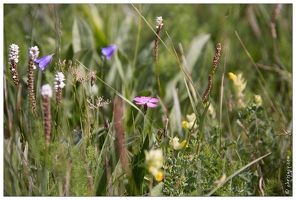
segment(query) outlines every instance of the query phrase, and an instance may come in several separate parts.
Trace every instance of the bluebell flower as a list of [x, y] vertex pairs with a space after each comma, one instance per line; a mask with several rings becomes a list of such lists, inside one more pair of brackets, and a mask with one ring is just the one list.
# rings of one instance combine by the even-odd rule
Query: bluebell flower
[[55, 54], [51, 54], [47, 55], [41, 58], [35, 60], [35, 61], [39, 66], [39, 67], [43, 72], [44, 70], [50, 63], [52, 59], [52, 56]]
[[109, 60], [116, 49], [116, 45], [114, 44], [111, 45], [105, 48], [101, 48], [102, 54]]

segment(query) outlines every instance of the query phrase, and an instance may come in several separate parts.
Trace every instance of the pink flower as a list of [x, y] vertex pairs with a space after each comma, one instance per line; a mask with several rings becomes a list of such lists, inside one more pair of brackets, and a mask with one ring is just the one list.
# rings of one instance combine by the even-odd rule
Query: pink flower
[[158, 105], [154, 104], [160, 101], [156, 98], [153, 98], [148, 96], [148, 97], [143, 96], [141, 97], [136, 97], [132, 100], [136, 101], [136, 104], [143, 105], [145, 105], [149, 107], [154, 108]]

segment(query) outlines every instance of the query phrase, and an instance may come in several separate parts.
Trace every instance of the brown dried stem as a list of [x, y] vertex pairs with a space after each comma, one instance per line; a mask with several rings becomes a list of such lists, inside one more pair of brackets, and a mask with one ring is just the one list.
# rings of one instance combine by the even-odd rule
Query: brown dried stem
[[18, 74], [17, 69], [17, 64], [14, 60], [10, 60], [10, 67], [11, 65], [10, 69], [14, 84], [17, 86], [19, 82]]
[[28, 88], [29, 98], [31, 106], [32, 112], [35, 113], [36, 109], [36, 102], [34, 90], [34, 76], [33, 69], [34, 71], [33, 65], [34, 67], [34, 62], [33, 60], [29, 60], [28, 71]]
[[46, 95], [43, 96], [43, 100], [42, 104], [43, 106], [44, 120], [43, 118], [44, 124], [44, 129], [46, 144], [48, 145], [50, 140], [51, 130], [51, 120], [50, 103], [50, 97]]
[[219, 43], [217, 43], [216, 48], [216, 52], [214, 57], [213, 60], [212, 75], [209, 75], [208, 78], [208, 85], [206, 90], [204, 94], [203, 93], [202, 101], [204, 101], [208, 96], [212, 87], [212, 79], [214, 75], [214, 73], [218, 65], [219, 58], [220, 56], [221, 48], [221, 44]]

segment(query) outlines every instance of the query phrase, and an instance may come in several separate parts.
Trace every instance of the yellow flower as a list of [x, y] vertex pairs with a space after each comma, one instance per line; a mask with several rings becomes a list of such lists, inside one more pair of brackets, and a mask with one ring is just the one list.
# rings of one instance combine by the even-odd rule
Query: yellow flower
[[236, 82], [235, 80], [235, 84], [237, 87], [239, 92], [242, 92], [245, 88], [247, 83], [244, 78], [243, 79], [241, 72], [240, 74], [238, 74]]
[[158, 169], [152, 166], [150, 166], [148, 170], [155, 178], [157, 181], [162, 181], [164, 176], [163, 177], [163, 173]]
[[[178, 137], [174, 137], [174, 138], [170, 140], [169, 144], [173, 147], [174, 150], [178, 150], [182, 149], [185, 145], [186, 144], [186, 140], [182, 141], [182, 143], [179, 143], [179, 139]], [[188, 145], [185, 146], [188, 147]]]
[[234, 81], [237, 79], [237, 76], [231, 72], [229, 72], [228, 75], [231, 80]]
[[155, 178], [157, 181], [162, 181], [164, 177], [163, 173], [159, 171], [156, 175]]
[[[184, 147], [187, 141], [185, 140], [181, 142], [180, 146], [183, 147]], [[188, 145], [186, 145], [186, 148], [188, 148]]]
[[192, 115], [186, 115], [186, 119], [187, 117], [188, 121], [183, 121], [182, 123], [182, 127], [185, 128], [191, 129], [193, 125], [194, 124], [194, 128], [197, 128], [197, 124], [195, 122], [195, 125], [194, 123], [196, 119], [196, 117], [195, 113], [190, 114]]
[[238, 103], [237, 103], [239, 108], [241, 108], [245, 107], [244, 101], [243, 100], [244, 96], [243, 91], [245, 89], [247, 82], [242, 76], [242, 73], [241, 73], [237, 75], [236, 75], [231, 72], [229, 72], [228, 75], [229, 77], [233, 82], [237, 89], [237, 93], [236, 95], [238, 99]]
[[238, 89], [238, 93], [241, 93], [245, 88], [247, 83], [243, 77], [242, 78], [242, 73], [241, 73], [237, 75], [234, 74], [230, 72], [229, 75], [228, 73], [230, 79], [234, 82], [234, 84], [237, 88]]
[[262, 99], [260, 95], [258, 95], [254, 94], [254, 100], [255, 104], [258, 104], [256, 105], [261, 106], [262, 104]]
[[184, 128], [188, 128], [189, 127], [189, 123], [187, 121], [183, 121], [182, 124], [183, 129]]

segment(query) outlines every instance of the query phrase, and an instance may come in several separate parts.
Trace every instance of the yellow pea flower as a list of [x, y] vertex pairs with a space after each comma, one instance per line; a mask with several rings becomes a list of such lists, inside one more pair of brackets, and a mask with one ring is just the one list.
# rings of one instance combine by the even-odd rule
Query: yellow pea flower
[[[182, 141], [180, 144], [179, 139], [178, 137], [174, 137], [174, 138], [170, 140], [169, 144], [173, 147], [174, 150], [178, 150], [182, 149], [185, 145], [186, 144], [186, 140]], [[188, 145], [185, 146], [188, 147]]]

